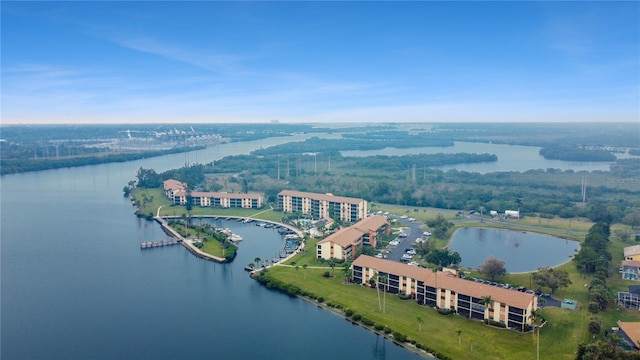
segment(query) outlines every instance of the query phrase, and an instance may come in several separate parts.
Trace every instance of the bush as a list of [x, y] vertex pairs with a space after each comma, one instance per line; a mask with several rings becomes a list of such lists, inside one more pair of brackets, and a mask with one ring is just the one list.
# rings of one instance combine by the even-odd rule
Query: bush
[[352, 319], [355, 321], [358, 321], [362, 319], [362, 316], [359, 314], [355, 313], [352, 315]]
[[410, 299], [410, 296], [409, 296], [404, 293], [399, 293], [398, 296], [401, 300], [406, 300]]
[[405, 342], [407, 339], [406, 335], [403, 334], [396, 331], [394, 331], [393, 334], [394, 339], [395, 339], [400, 342]]
[[596, 302], [590, 302], [588, 306], [588, 311], [593, 314], [595, 314], [599, 313], [600, 309], [599, 304]]
[[451, 308], [452, 309], [439, 309], [441, 308], [437, 309], [438, 313], [442, 315], [449, 315], [454, 314], [456, 313], [455, 309]]
[[350, 309], [348, 309], [345, 311], [345, 315], [348, 317], [351, 317], [354, 313], [354, 311]]
[[392, 329], [387, 326], [384, 326], [383, 330], [385, 334], [390, 334], [392, 331]]
[[488, 319], [485, 319], [484, 322], [485, 324], [497, 327], [506, 328], [506, 324], [501, 322], [496, 321]]
[[323, 276], [324, 278], [328, 278], [331, 277], [330, 273], [331, 272], [328, 271], [324, 272]]
[[323, 297], [319, 297], [318, 296], [317, 301], [321, 303], [324, 302], [324, 298]]
[[375, 324], [374, 328], [376, 329], [374, 330], [382, 331], [384, 328], [384, 326], [380, 324]]
[[367, 318], [362, 318], [361, 322], [365, 325], [370, 326], [372, 326], [376, 323], [372, 320]]

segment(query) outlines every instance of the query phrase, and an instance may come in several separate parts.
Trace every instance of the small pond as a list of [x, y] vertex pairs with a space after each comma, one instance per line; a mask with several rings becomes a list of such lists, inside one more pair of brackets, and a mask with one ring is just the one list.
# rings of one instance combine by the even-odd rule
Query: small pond
[[571, 260], [573, 255], [579, 250], [579, 243], [575, 241], [562, 239], [540, 234], [508, 230], [485, 228], [462, 228], [455, 232], [449, 245], [449, 249], [458, 252], [462, 259], [461, 266], [468, 268], [477, 268], [487, 257], [492, 256], [497, 259], [505, 261], [505, 268], [511, 273], [535, 271], [538, 267], [549, 266], [553, 267]]

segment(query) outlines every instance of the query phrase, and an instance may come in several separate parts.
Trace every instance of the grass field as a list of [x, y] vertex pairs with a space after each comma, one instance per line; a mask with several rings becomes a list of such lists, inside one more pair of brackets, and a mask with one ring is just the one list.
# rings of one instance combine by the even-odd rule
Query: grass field
[[[316, 240], [311, 240], [306, 243], [307, 252], [296, 256], [291, 260], [300, 266], [297, 270], [287, 266], [277, 266], [269, 270], [269, 276], [294, 285], [332, 302], [353, 310], [379, 324], [383, 324], [454, 359], [519, 359], [536, 358], [536, 344], [534, 335], [490, 327], [478, 322], [453, 315], [445, 316], [439, 314], [433, 309], [421, 306], [410, 300], [403, 300], [393, 295], [384, 296], [386, 303], [384, 314], [379, 309], [377, 291], [362, 286], [344, 283], [344, 273], [340, 263], [332, 270], [325, 264], [314, 259]], [[592, 315], [587, 311], [588, 297], [586, 286], [590, 280], [577, 272], [572, 262], [558, 267], [569, 273], [572, 283], [569, 287], [558, 289], [553, 297], [561, 300], [565, 298], [576, 299], [581, 306], [579, 310], [573, 311], [550, 307], [542, 309], [542, 314], [548, 321], [541, 331], [540, 348], [540, 359], [573, 359], [578, 343], [592, 341], [587, 329], [587, 325]], [[617, 309], [613, 304], [618, 290], [625, 290], [632, 282], [621, 279], [616, 269], [622, 257], [622, 247], [632, 245], [612, 238], [609, 249], [613, 256], [611, 274], [608, 283], [611, 289], [611, 305], [607, 311], [597, 315], [605, 329], [616, 325], [616, 321], [640, 321], [640, 312], [624, 309]], [[136, 189], [133, 196], [143, 205], [143, 198], [148, 199], [141, 208], [142, 213], [154, 212], [162, 205], [161, 214], [165, 216], [177, 216], [188, 215], [184, 207], [170, 205], [160, 189]], [[587, 232], [593, 224], [587, 221], [572, 219], [548, 219], [525, 217], [516, 223], [543, 228], [539, 232], [557, 235], [557, 231], [570, 231]], [[439, 214], [450, 220], [462, 219], [452, 210], [428, 209], [377, 204], [371, 204], [371, 211], [387, 211], [399, 215], [406, 215], [424, 222], [433, 219]], [[190, 215], [244, 216], [273, 221], [281, 221], [282, 213], [268, 209], [240, 209], [194, 208]], [[510, 274], [502, 278], [502, 282], [530, 287], [531, 283], [530, 274]], [[461, 223], [456, 226], [495, 226], [485, 223]], [[418, 331], [417, 315], [423, 317], [422, 331]], [[565, 237], [582, 241], [584, 237], [567, 234]], [[435, 242], [438, 247], [444, 246], [448, 239], [441, 239]], [[336, 275], [330, 278], [321, 277], [326, 270]], [[472, 270], [468, 276], [482, 277]], [[456, 330], [462, 330], [462, 335], [458, 338]], [[303, 269], [305, 263], [309, 268]]]
[[[309, 292], [350, 309], [380, 324], [386, 325], [454, 359], [519, 359], [536, 358], [535, 335], [493, 328], [481, 323], [453, 315], [447, 316], [440, 315], [433, 309], [421, 306], [410, 300], [402, 300], [394, 295], [386, 295], [386, 313], [379, 311], [376, 291], [362, 286], [345, 284], [343, 267], [340, 263], [334, 268], [335, 277], [328, 279], [321, 277], [325, 271], [331, 271], [326, 264], [315, 260], [314, 251], [296, 256], [284, 265], [290, 265], [292, 261], [299, 265], [307, 264], [308, 268], [295, 270], [291, 267], [281, 266], [270, 269], [268, 275], [288, 283], [292, 283]], [[589, 300], [586, 286], [591, 279], [578, 273], [573, 263], [569, 262], [557, 268], [568, 271], [572, 283], [569, 287], [558, 289], [553, 297], [560, 300], [567, 298], [576, 300], [581, 305], [577, 312], [553, 307], [542, 308], [541, 312], [547, 323], [541, 331], [540, 348], [540, 359], [574, 359], [578, 344], [601, 339], [602, 335], [592, 339], [587, 329], [589, 320], [592, 316], [586, 309]], [[616, 290], [625, 290], [632, 282], [621, 279], [617, 271], [617, 265], [622, 257], [622, 247], [630, 245], [613, 239], [609, 249], [614, 254], [611, 276], [608, 282], [612, 289], [610, 306], [608, 310], [597, 315], [604, 329], [616, 326], [616, 321], [640, 321], [640, 312], [626, 309], [618, 309], [615, 305]], [[507, 274], [501, 281], [510, 284], [531, 287], [531, 273]], [[418, 331], [417, 315], [423, 317], [422, 331]], [[315, 249], [316, 241], [311, 240], [305, 245], [310, 249]], [[471, 271], [468, 276], [482, 277], [477, 272]], [[463, 331], [459, 340], [456, 333], [458, 329]]]

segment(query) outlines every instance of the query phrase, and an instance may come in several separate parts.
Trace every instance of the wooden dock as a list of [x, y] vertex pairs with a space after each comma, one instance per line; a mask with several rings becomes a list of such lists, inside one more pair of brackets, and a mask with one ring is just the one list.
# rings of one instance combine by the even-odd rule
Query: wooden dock
[[150, 241], [141, 243], [140, 246], [141, 249], [146, 249], [160, 247], [170, 246], [179, 244], [181, 242], [180, 240], [172, 239], [166, 239], [168, 240]]

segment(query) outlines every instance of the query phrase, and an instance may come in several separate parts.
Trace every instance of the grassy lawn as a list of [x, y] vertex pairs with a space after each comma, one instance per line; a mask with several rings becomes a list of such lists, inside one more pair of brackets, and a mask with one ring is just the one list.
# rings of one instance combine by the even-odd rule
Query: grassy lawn
[[[336, 303], [376, 322], [387, 326], [452, 358], [481, 359], [503, 359], [534, 358], [536, 354], [535, 335], [488, 327], [481, 323], [453, 315], [445, 316], [438, 314], [434, 309], [421, 306], [410, 300], [402, 300], [394, 295], [386, 295], [386, 312], [379, 311], [376, 291], [362, 286], [344, 283], [343, 264], [336, 265], [333, 278], [323, 278], [322, 274], [328, 270], [314, 268], [328, 265], [316, 260], [313, 251], [295, 256], [288, 264], [294, 261], [299, 265], [307, 264], [309, 268], [295, 270], [291, 267], [279, 266], [269, 270], [269, 275], [284, 282], [294, 284], [306, 291], [325, 298], [325, 302]], [[585, 286], [591, 279], [580, 274], [571, 261], [557, 268], [569, 272], [572, 284], [565, 288], [560, 288], [552, 296], [559, 300], [570, 298], [578, 301], [580, 309], [573, 311], [552, 307], [542, 308], [541, 312], [547, 323], [541, 331], [540, 348], [540, 359], [574, 359], [578, 343], [593, 341], [588, 331], [588, 324], [592, 314], [587, 311], [588, 293]], [[611, 276], [607, 282], [612, 289], [610, 309], [595, 316], [600, 319], [603, 330], [615, 326], [617, 321], [640, 321], [640, 311], [616, 308], [614, 300], [618, 290], [624, 290], [633, 282], [621, 279], [617, 269], [622, 256], [622, 247], [632, 245], [613, 238], [609, 248], [613, 256]], [[515, 285], [533, 287], [530, 273], [507, 274], [501, 281]], [[418, 331], [417, 315], [423, 317], [422, 331]], [[315, 249], [316, 241], [311, 239], [307, 244], [307, 249]], [[483, 277], [472, 269], [467, 276]], [[459, 340], [455, 331], [459, 329], [463, 331]], [[551, 290], [543, 288], [547, 293]]]
[[140, 213], [145, 214], [153, 214], [154, 217], [157, 213], [157, 209], [161, 206], [165, 207], [170, 205], [170, 201], [166, 197], [162, 189], [157, 188], [155, 189], [151, 189], [135, 188], [132, 193], [132, 197], [134, 202], [139, 204], [139, 209]]
[[[325, 298], [325, 302], [330, 301], [353, 310], [357, 313], [374, 321], [378, 324], [383, 324], [454, 359], [503, 359], [534, 358], [536, 353], [535, 337], [529, 333], [525, 334], [514, 331], [489, 327], [479, 322], [453, 315], [445, 316], [439, 314], [432, 308], [421, 306], [411, 300], [402, 300], [396, 295], [379, 293], [385, 300], [385, 314], [379, 310], [377, 291], [366, 287], [352, 284], [348, 285], [344, 284], [344, 275], [341, 269], [335, 268], [335, 277], [329, 278], [321, 277], [325, 270], [312, 268], [295, 270], [289, 267], [276, 266], [268, 271], [269, 275], [287, 283], [295, 284], [304, 290]], [[556, 341], [558, 333], [544, 329], [541, 333], [541, 359], [572, 359], [578, 341]], [[570, 339], [574, 337], [575, 330], [568, 324], [562, 327], [562, 339]], [[422, 331], [418, 330], [417, 315], [423, 317]], [[300, 264], [304, 260], [296, 258], [292, 260]], [[459, 328], [462, 332], [459, 340], [456, 332]], [[473, 350], [470, 349], [473, 341]]]

